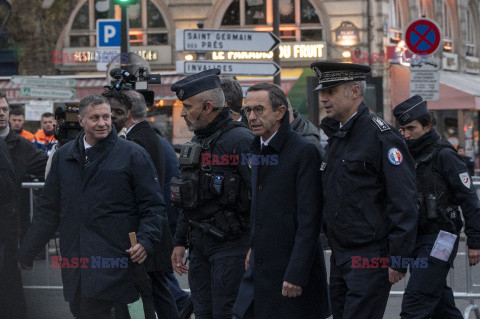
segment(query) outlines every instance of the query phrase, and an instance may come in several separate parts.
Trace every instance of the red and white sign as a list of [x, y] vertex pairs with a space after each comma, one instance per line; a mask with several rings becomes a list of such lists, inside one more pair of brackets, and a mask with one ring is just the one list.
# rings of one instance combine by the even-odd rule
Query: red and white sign
[[429, 19], [423, 18], [417, 20], [413, 22], [406, 28], [405, 35], [405, 41], [410, 51], [416, 54], [423, 55], [427, 55], [431, 54], [436, 51], [439, 47], [442, 41], [441, 33], [441, 29], [435, 21]]

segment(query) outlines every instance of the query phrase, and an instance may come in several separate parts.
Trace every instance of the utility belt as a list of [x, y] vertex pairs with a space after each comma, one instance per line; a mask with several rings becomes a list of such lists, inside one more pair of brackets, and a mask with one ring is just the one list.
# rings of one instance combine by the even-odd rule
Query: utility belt
[[206, 234], [208, 234], [217, 239], [231, 239], [235, 238], [239, 236], [246, 231], [249, 227], [249, 222], [248, 218], [240, 214], [238, 214], [232, 211], [218, 211], [213, 217], [199, 221], [189, 220], [189, 224], [191, 228], [199, 230]]
[[425, 198], [419, 193], [418, 198], [419, 213], [424, 225], [420, 225], [426, 228], [432, 228], [432, 232], [436, 232], [438, 227], [442, 228], [446, 227], [449, 229], [441, 229], [456, 233], [462, 229], [463, 225], [460, 212], [459, 207], [454, 205], [439, 205], [434, 194], [428, 194]]

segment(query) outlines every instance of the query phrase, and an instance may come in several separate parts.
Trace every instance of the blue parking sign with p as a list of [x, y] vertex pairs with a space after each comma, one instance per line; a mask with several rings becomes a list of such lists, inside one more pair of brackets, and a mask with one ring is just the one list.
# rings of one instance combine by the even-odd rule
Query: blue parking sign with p
[[121, 47], [121, 20], [115, 19], [98, 19], [97, 22], [97, 47]]

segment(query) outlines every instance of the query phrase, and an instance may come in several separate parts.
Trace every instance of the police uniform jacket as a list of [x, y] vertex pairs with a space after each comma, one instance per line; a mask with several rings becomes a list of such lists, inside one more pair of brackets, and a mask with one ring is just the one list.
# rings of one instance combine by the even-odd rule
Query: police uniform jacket
[[[433, 174], [447, 185], [447, 190], [453, 200], [452, 205], [460, 205], [465, 221], [465, 232], [467, 236], [467, 246], [471, 249], [480, 249], [480, 203], [468, 169], [462, 157], [451, 147], [442, 147], [433, 159]], [[442, 142], [436, 131], [432, 129], [417, 140], [406, 141], [415, 160], [420, 160], [433, 151], [436, 145]], [[432, 221], [419, 224], [418, 232], [428, 232], [427, 228], [431, 227]], [[442, 229], [448, 231], [453, 231], [449, 229]]]
[[[63, 291], [66, 301], [72, 302], [77, 289], [80, 284], [82, 297], [129, 303], [138, 299], [138, 293], [134, 286], [134, 275], [130, 255], [125, 251], [130, 248], [129, 232], [136, 232], [138, 241], [151, 254], [161, 238], [163, 225], [166, 219], [163, 199], [154, 166], [147, 152], [137, 144], [117, 137], [113, 130], [108, 136], [88, 150], [88, 161], [85, 160], [83, 145], [84, 134], [82, 130], [77, 138], [61, 147], [54, 155], [52, 165], [36, 209], [32, 223], [24, 239], [20, 252], [19, 260], [28, 265], [32, 265], [34, 258], [59, 227], [61, 256], [67, 259], [71, 267], [75, 258], [89, 258], [90, 262], [87, 268], [81, 268], [78, 264], [72, 268], [62, 268]], [[111, 258], [117, 262], [107, 261], [106, 265], [99, 268], [92, 268], [92, 256], [98, 256], [102, 259]], [[119, 262], [121, 258], [128, 258], [128, 268], [119, 267], [125, 262]]]
[[336, 262], [339, 266], [350, 260], [353, 255], [365, 256], [370, 253], [377, 257], [397, 256], [408, 257], [414, 247], [418, 215], [416, 201], [415, 165], [405, 143], [399, 132], [371, 113], [362, 101], [356, 114], [339, 129], [339, 122], [329, 118], [322, 120], [321, 127], [329, 137], [326, 152], [327, 160], [322, 166], [322, 176], [325, 202], [324, 207], [326, 235], [329, 239]]
[[[211, 154], [211, 162], [206, 164], [211, 167], [212, 172], [236, 172], [240, 175], [241, 179], [240, 187], [250, 187], [250, 169], [247, 162], [241, 160], [251, 152], [250, 148], [253, 136], [250, 130], [244, 126], [239, 126], [228, 130], [221, 134], [211, 150], [206, 152]], [[221, 205], [214, 198], [204, 202], [194, 209], [183, 209], [183, 213], [179, 215], [177, 227], [174, 242], [174, 246], [187, 246], [188, 220], [203, 221], [211, 218], [218, 212], [226, 208]], [[224, 129], [233, 120], [227, 108], [224, 108], [210, 124], [206, 127], [195, 132], [196, 137], [200, 140], [209, 138], [213, 134], [219, 130]], [[223, 155], [228, 155], [229, 160], [222, 165], [213, 162], [214, 158], [219, 159]], [[230, 155], [238, 155], [238, 161], [230, 160]], [[248, 217], [248, 204], [246, 212], [241, 212]]]
[[[259, 160], [252, 160], [252, 183], [251, 246], [254, 263], [249, 266], [253, 268], [254, 304], [254, 316], [260, 318], [324, 318], [329, 316], [329, 307], [328, 290], [322, 246], [318, 242], [322, 213], [322, 205], [320, 175], [321, 154], [316, 146], [290, 129], [288, 111], [282, 120], [281, 126], [268, 145], [260, 149], [260, 137], [255, 137], [252, 148]], [[285, 281], [301, 286], [303, 291], [299, 297], [291, 298], [282, 296], [282, 286]]]
[[[133, 126], [127, 134], [127, 139], [134, 141], [145, 149], [150, 155], [155, 167], [163, 196], [163, 191], [165, 179], [165, 169], [166, 165], [164, 149], [162, 144], [149, 122], [145, 120], [140, 122]], [[169, 227], [164, 227], [169, 225], [167, 220], [162, 228], [163, 228], [162, 237], [153, 254], [146, 259], [146, 267], [147, 271], [167, 271], [172, 268], [170, 259], [173, 248], [172, 243], [172, 235]]]

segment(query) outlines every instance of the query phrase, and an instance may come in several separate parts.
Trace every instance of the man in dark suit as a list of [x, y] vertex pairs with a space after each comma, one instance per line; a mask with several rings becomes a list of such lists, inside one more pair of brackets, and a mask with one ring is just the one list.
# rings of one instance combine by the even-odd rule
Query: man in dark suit
[[259, 83], [248, 89], [243, 109], [255, 137], [252, 146], [252, 192], [250, 249], [245, 262], [247, 272], [244, 277], [234, 309], [234, 316], [241, 318], [326, 318], [330, 315], [325, 263], [322, 248], [318, 243], [322, 214], [322, 191], [320, 182], [320, 165], [323, 160], [318, 148], [295, 132], [290, 127], [285, 94], [278, 86], [264, 83]]
[[[147, 114], [145, 98], [141, 94], [133, 90], [123, 92], [130, 100], [132, 107], [127, 113], [126, 130], [127, 128], [127, 139], [134, 141], [145, 149], [150, 155], [157, 171], [159, 184], [163, 191], [165, 175], [165, 156], [163, 147], [158, 136], [149, 123], [146, 118]], [[173, 248], [173, 240], [167, 221], [163, 227], [164, 231], [161, 240], [154, 253], [151, 257], [147, 258], [146, 265], [147, 272], [152, 280], [152, 293], [157, 314], [169, 318], [178, 318], [178, 312], [168, 286], [164, 273], [172, 269], [170, 258]]]

